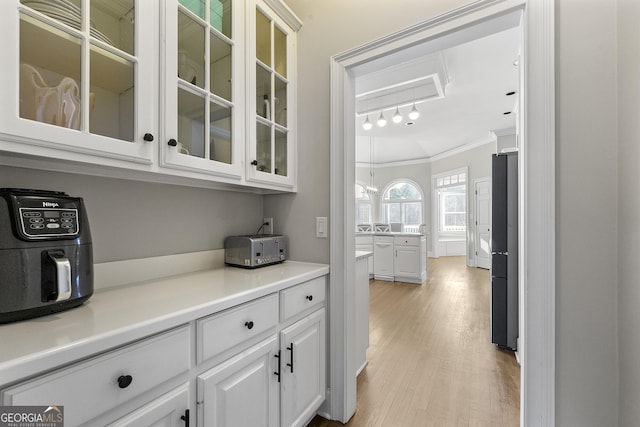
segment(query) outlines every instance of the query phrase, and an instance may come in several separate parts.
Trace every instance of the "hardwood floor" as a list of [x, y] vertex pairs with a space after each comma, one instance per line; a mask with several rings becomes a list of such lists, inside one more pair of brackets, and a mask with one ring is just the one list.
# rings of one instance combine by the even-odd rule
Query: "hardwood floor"
[[[370, 281], [370, 346], [367, 353], [368, 364], [358, 378], [357, 412], [347, 425], [355, 427], [366, 426], [519, 426], [519, 403], [520, 369], [512, 352], [499, 350], [490, 341], [490, 284], [488, 270], [466, 267], [464, 257], [444, 257], [437, 259], [429, 259], [428, 281], [422, 285], [394, 282]], [[317, 417], [310, 422], [309, 427], [330, 427], [343, 425]]]

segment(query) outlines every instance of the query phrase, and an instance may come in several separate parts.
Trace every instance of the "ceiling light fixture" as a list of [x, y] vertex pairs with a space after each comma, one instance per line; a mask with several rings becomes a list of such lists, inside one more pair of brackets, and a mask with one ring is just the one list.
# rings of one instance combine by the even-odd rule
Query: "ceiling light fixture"
[[365, 120], [365, 121], [362, 126], [365, 131], [371, 130], [373, 126], [369, 119], [368, 114]]
[[410, 112], [409, 113], [409, 117], [411, 120], [415, 120], [419, 117], [420, 113], [419, 112], [416, 108], [415, 103], [414, 103], [412, 108]]
[[392, 118], [393, 122], [397, 124], [399, 124], [402, 120], [403, 117], [402, 116], [399, 112], [398, 106], [397, 108], [396, 106], [396, 110]]
[[381, 110], [380, 116], [377, 121], [377, 125], [380, 127], [384, 127], [386, 125], [387, 121], [384, 116], [382, 111]]

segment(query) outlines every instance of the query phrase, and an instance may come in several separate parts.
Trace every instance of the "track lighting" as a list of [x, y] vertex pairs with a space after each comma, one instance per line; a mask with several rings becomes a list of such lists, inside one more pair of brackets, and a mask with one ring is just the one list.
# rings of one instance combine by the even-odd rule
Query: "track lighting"
[[363, 129], [367, 131], [372, 129], [372, 125], [373, 126], [369, 119], [368, 114], [365, 120], [365, 121], [362, 126], [363, 126]]
[[402, 120], [402, 116], [399, 112], [398, 106], [397, 108], [396, 106], [396, 110], [392, 118], [393, 122], [397, 124], [399, 124]]
[[410, 112], [409, 113], [409, 117], [411, 120], [415, 120], [419, 117], [420, 113], [419, 112], [416, 108], [415, 103], [414, 103], [412, 108]]

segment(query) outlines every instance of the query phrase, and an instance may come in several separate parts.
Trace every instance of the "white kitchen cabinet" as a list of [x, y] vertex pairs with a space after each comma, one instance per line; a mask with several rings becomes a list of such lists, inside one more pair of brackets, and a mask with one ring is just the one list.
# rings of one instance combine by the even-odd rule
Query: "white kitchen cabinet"
[[6, 0], [0, 3], [0, 25], [3, 29], [3, 42], [0, 46], [0, 53], [8, 65], [0, 68], [0, 96], [4, 101], [0, 105], [0, 150], [67, 160], [80, 160], [89, 154], [97, 164], [102, 159], [122, 160], [149, 165], [152, 161], [158, 135], [157, 111], [158, 71], [158, 53], [157, 38], [158, 2], [95, 0], [71, 3]]
[[32, 0], [7, 0], [0, 2], [0, 20], [5, 36], [0, 47], [0, 53], [12, 66], [0, 68], [0, 97], [5, 100], [0, 106], [0, 152], [8, 154], [2, 164], [41, 168], [44, 160], [54, 170], [120, 177], [123, 169], [133, 179], [174, 182], [174, 177], [189, 178], [178, 182], [189, 186], [193, 180], [285, 191], [296, 191], [296, 32], [301, 26], [300, 21], [281, 0], [182, 0], [145, 1], [133, 0], [99, 0], [47, 2]]
[[14, 386], [2, 391], [2, 404], [7, 405], [62, 405], [65, 409], [65, 423], [69, 425], [80, 425], [86, 423], [101, 424], [100, 420], [119, 414], [130, 412], [129, 405], [138, 402], [138, 407], [157, 398], [159, 391], [167, 391], [165, 384], [182, 375], [185, 379], [190, 366], [189, 339], [190, 335], [188, 327], [183, 327], [77, 364]]
[[365, 258], [361, 258], [356, 260], [356, 287], [355, 291], [356, 299], [356, 339], [355, 364], [358, 374], [363, 370], [367, 363], [366, 356], [366, 352], [369, 345], [369, 278], [367, 265], [372, 256]]
[[113, 423], [109, 424], [109, 427], [184, 427], [190, 425], [189, 392], [188, 384], [185, 384]]
[[246, 175], [248, 181], [272, 184], [284, 189], [295, 190], [296, 171], [296, 32], [301, 26], [301, 22], [283, 2], [271, 0], [250, 0], [247, 4], [247, 61], [246, 65], [247, 87], [246, 107], [247, 139]]
[[422, 283], [426, 278], [426, 236], [395, 236], [394, 241], [395, 254], [394, 267], [394, 280], [403, 281], [418, 283]]
[[163, 123], [162, 140], [160, 144], [160, 162], [162, 166], [241, 179], [242, 167], [244, 80], [238, 76], [234, 78], [233, 73], [244, 69], [244, 2], [240, 0], [165, 0], [163, 29], [165, 36], [163, 47], [163, 98], [162, 105]]
[[377, 280], [384, 280], [393, 281], [394, 273], [394, 240], [393, 236], [374, 236], [374, 278]]
[[309, 422], [325, 398], [326, 341], [325, 334], [325, 312], [324, 308], [311, 314], [280, 332], [281, 382], [281, 426], [303, 426]]
[[[373, 235], [356, 235], [356, 241], [355, 243], [356, 251], [374, 252]], [[373, 268], [374, 264], [374, 260], [373, 256], [369, 257], [367, 262], [368, 266], [368, 271], [369, 277], [373, 277], [374, 272]]]
[[278, 427], [279, 384], [277, 380], [278, 366], [278, 344], [277, 335], [269, 339], [264, 341], [206, 372], [199, 376], [197, 380], [198, 398], [198, 425], [204, 427], [248, 426], [257, 427]]

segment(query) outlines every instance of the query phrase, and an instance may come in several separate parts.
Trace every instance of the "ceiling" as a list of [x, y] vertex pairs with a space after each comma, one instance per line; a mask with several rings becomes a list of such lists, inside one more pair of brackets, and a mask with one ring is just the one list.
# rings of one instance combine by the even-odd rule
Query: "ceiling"
[[[495, 140], [493, 133], [516, 128], [519, 70], [517, 65], [520, 49], [520, 27], [511, 28], [445, 49], [423, 55], [356, 76], [356, 101], [377, 91], [385, 101], [379, 105], [388, 105], [394, 98], [389, 88], [397, 88], [396, 102], [401, 105], [413, 101], [406, 95], [411, 92], [415, 98], [427, 99], [415, 104], [421, 115], [411, 125], [406, 125], [411, 104], [399, 109], [404, 121], [396, 125], [391, 119], [395, 111], [395, 106], [383, 111], [388, 123], [383, 128], [375, 125], [381, 110], [368, 114], [373, 127], [370, 131], [365, 131], [362, 126], [366, 115], [356, 117], [356, 162], [370, 163], [370, 146], [373, 145], [373, 162], [377, 164], [432, 158], [452, 150], [457, 151]], [[416, 86], [416, 82], [431, 80], [440, 80], [442, 93], [427, 97]], [[372, 110], [370, 103], [356, 110], [363, 112]], [[508, 92], [516, 93], [507, 97]]]

